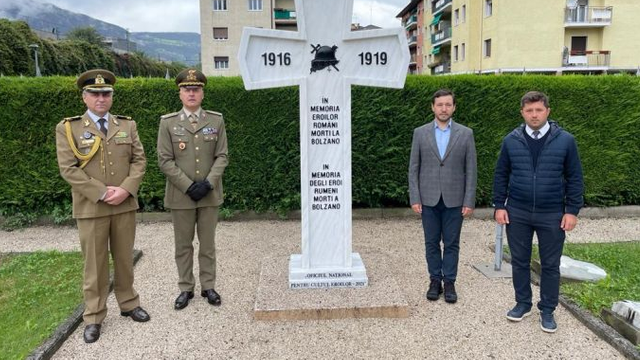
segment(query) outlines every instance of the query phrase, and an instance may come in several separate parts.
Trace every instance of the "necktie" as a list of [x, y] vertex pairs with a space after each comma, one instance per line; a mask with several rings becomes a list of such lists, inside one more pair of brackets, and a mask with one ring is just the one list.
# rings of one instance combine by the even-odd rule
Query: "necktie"
[[188, 117], [191, 124], [194, 130], [197, 128], [197, 124], [198, 120], [197, 116], [194, 114], [190, 114]]
[[107, 134], [107, 129], [105, 125], [106, 121], [104, 118], [100, 118], [98, 121], [98, 122], [100, 126], [99, 128], [102, 133], [106, 136]]
[[539, 139], [540, 133], [540, 131], [536, 130], [532, 132], [533, 137], [535, 140]]

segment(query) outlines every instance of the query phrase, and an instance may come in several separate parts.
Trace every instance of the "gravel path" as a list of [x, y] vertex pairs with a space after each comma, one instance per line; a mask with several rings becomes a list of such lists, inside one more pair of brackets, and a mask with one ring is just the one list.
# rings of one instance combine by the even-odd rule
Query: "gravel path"
[[[173, 259], [172, 227], [170, 223], [143, 223], [138, 225], [136, 247], [145, 253], [135, 268], [137, 289], [144, 307], [152, 317], [151, 322], [140, 324], [120, 316], [112, 293], [108, 301], [109, 312], [105, 320], [100, 341], [86, 345], [82, 339], [82, 324], [57, 353], [54, 359], [392, 359], [421, 359], [432, 358], [455, 359], [623, 359], [618, 352], [582, 325], [561, 306], [557, 309], [558, 333], [545, 334], [539, 328], [537, 311], [520, 323], [509, 323], [504, 316], [513, 303], [513, 292], [510, 279], [489, 280], [472, 268], [473, 264], [490, 263], [494, 257], [489, 247], [494, 241], [495, 223], [472, 219], [464, 222], [457, 287], [460, 301], [454, 305], [427, 301], [424, 296], [427, 285], [421, 224], [418, 218], [357, 220], [353, 224], [353, 248], [362, 255], [366, 266], [377, 266], [368, 262], [369, 257], [387, 259], [410, 307], [408, 319], [353, 319], [310, 321], [255, 321], [252, 315], [262, 258], [291, 255], [300, 251], [300, 225], [298, 221], [220, 222], [217, 233], [218, 281], [216, 288], [224, 300], [220, 308], [211, 307], [199, 295], [182, 311], [173, 311], [173, 302], [178, 293], [176, 268]], [[0, 232], [0, 252], [49, 249], [80, 250], [75, 229], [38, 227], [14, 232]], [[576, 230], [568, 235], [568, 243], [640, 240], [640, 219], [593, 220], [581, 219]]]

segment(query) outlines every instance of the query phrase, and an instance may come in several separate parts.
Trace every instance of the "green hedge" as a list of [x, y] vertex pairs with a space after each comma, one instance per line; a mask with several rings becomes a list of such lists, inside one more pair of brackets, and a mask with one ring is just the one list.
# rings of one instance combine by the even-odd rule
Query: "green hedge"
[[[407, 184], [407, 168], [413, 129], [431, 119], [429, 98], [440, 87], [449, 87], [459, 96], [455, 119], [474, 129], [477, 146], [479, 173], [477, 204], [484, 207], [490, 204], [493, 171], [502, 137], [522, 122], [519, 112], [519, 99], [527, 90], [538, 89], [550, 95], [553, 118], [576, 136], [584, 168], [587, 204], [593, 206], [640, 204], [640, 78], [628, 76], [471, 76], [409, 77], [403, 90], [362, 87], [353, 87], [353, 199], [355, 207], [404, 206], [408, 205]], [[236, 78], [209, 78], [203, 108], [224, 112], [229, 140], [230, 163], [224, 177], [226, 206], [231, 209], [282, 212], [299, 207], [299, 152], [298, 89], [293, 87], [249, 92], [244, 90], [241, 79]], [[81, 114], [84, 110], [79, 91], [74, 86], [74, 79], [66, 77], [22, 78], [0, 78], [0, 152], [3, 158], [0, 164], [0, 214], [68, 212], [70, 197], [69, 187], [59, 176], [55, 154], [54, 127], [63, 117]], [[118, 80], [112, 113], [132, 116], [137, 122], [149, 162], [140, 193], [141, 206], [148, 211], [162, 209], [164, 178], [157, 167], [155, 147], [159, 115], [181, 109], [174, 82], [161, 79], [134, 78]]]

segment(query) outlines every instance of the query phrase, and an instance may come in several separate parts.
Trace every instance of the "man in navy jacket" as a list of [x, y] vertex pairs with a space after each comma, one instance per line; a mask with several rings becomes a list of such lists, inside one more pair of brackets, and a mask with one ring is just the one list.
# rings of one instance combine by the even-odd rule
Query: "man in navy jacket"
[[543, 331], [553, 333], [558, 329], [553, 314], [558, 302], [560, 275], [559, 268], [566, 232], [573, 230], [576, 225], [578, 213], [583, 204], [583, 179], [581, 165], [575, 139], [555, 122], [547, 120], [550, 112], [547, 95], [533, 91], [525, 94], [521, 100], [521, 114], [526, 122], [504, 137], [495, 171], [493, 188], [495, 212], [495, 220], [500, 224], [506, 224], [508, 242], [512, 258], [513, 283], [517, 305], [507, 313], [507, 319], [518, 322], [530, 314], [532, 305], [532, 293], [530, 283], [530, 264], [533, 233], [537, 234], [541, 265], [540, 300], [537, 305], [540, 312], [540, 324]]

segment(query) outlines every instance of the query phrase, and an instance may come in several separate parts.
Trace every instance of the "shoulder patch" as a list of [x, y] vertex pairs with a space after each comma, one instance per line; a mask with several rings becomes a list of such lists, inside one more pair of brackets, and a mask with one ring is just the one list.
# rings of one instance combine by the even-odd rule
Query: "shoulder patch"
[[82, 115], [77, 115], [79, 116], [68, 117], [63, 119], [63, 122], [72, 121], [78, 120], [82, 118]]
[[132, 118], [128, 116], [120, 115], [112, 115], [118, 119], [127, 120], [131, 120]]
[[161, 119], [164, 119], [169, 118], [175, 116], [176, 116], [180, 113], [178, 112], [175, 112], [167, 114], [161, 116]]
[[223, 116], [222, 113], [209, 110], [204, 110], [205, 112], [216, 115], [221, 116]]

